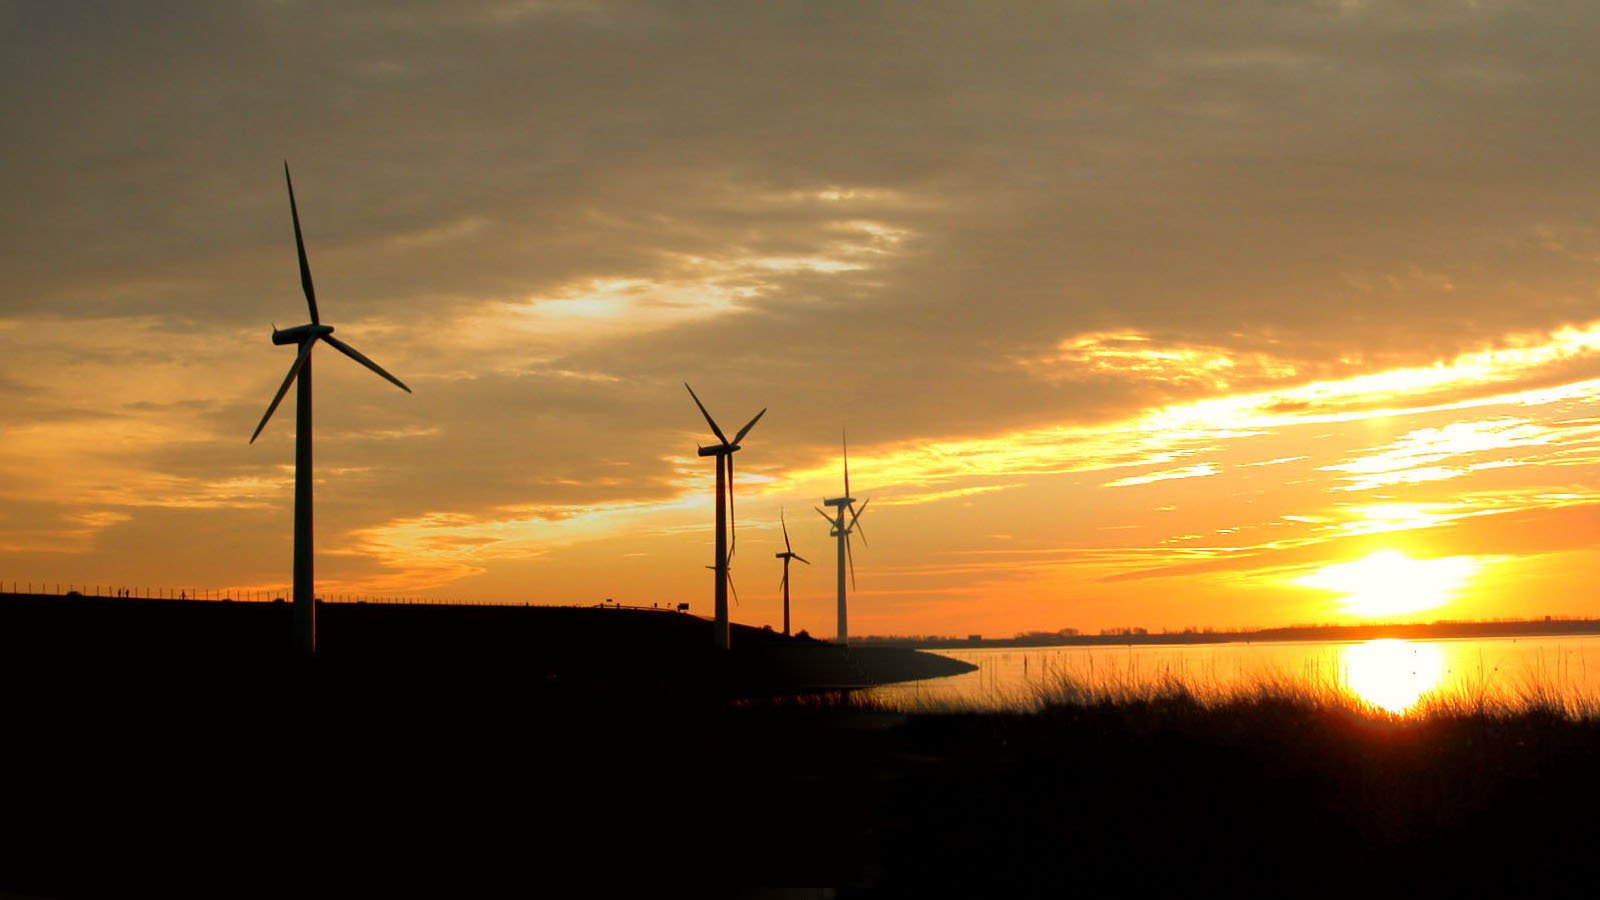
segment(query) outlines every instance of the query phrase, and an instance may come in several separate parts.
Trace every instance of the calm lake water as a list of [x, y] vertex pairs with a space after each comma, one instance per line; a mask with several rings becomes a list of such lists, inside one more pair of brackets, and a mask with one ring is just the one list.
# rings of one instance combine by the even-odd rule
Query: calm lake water
[[1432, 701], [1464, 700], [1518, 708], [1535, 699], [1553, 699], [1574, 715], [1600, 715], [1600, 636], [1438, 640], [1382, 640], [1358, 642], [1281, 642], [1170, 646], [1126, 646], [941, 649], [930, 651], [978, 665], [975, 673], [871, 689], [864, 696], [906, 710], [949, 708], [1036, 709], [1066, 689], [1107, 697], [1134, 695], [1149, 688], [1179, 682], [1204, 699], [1219, 699], [1258, 688], [1265, 683], [1344, 693], [1380, 709], [1401, 714], [1424, 708]]

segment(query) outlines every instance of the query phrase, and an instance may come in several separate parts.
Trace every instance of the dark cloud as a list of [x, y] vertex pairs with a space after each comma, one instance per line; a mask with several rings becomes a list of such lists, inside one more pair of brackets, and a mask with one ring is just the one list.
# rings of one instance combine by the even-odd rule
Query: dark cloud
[[[497, 5], [322, 7], [294, 4], [187, 5], [104, 17], [13, 12], [10, 171], [9, 267], [27, 276], [19, 302], [138, 276], [158, 283], [120, 308], [198, 302], [201, 284], [240, 298], [220, 315], [277, 309], [294, 286], [276, 158], [299, 162], [314, 263], [348, 260], [352, 273], [319, 266], [354, 314], [443, 297], [531, 293], [578, 275], [652, 275], [660, 252], [774, 246], [815, 220], [777, 217], [738, 201], [752, 193], [841, 185], [896, 190], [931, 202], [897, 222], [923, 236], [933, 261], [884, 284], [849, 318], [863, 332], [912, 312], [1003, 341], [1113, 321], [1189, 333], [1262, 329], [1396, 343], [1381, 321], [1399, 290], [1354, 291], [1346, 279], [1382, 282], [1418, 271], [1461, 282], [1449, 298], [1411, 286], [1405, 308], [1450, 335], [1462, 327], [1460, 312], [1502, 309], [1506, 275], [1545, 279], [1549, 261], [1513, 244], [1537, 224], [1592, 221], [1574, 188], [1590, 185], [1592, 73], [1579, 52], [1594, 16], [1584, 8], [1346, 7], [1063, 7], [974, 13], [966, 4], [777, 4], [730, 12], [724, 5], [561, 4], [514, 17]], [[467, 222], [482, 223], [464, 239], [373, 261], [374, 243]], [[1536, 325], [1574, 315], [1572, 305], [1518, 313]], [[1472, 263], [1498, 247], [1512, 265]]]

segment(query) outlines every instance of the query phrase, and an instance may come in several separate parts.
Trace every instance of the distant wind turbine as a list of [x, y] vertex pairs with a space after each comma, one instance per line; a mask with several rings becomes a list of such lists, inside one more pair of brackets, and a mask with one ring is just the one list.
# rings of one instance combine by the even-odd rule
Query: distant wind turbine
[[[851, 587], [855, 588], [855, 576], [849, 538], [858, 528], [858, 520], [870, 500], [863, 500], [859, 509], [855, 507], [855, 500], [850, 494], [847, 441], [842, 438], [844, 470], [844, 496], [823, 500], [824, 505], [835, 508], [838, 515], [832, 516], [817, 507], [817, 512], [831, 525], [830, 536], [837, 538], [837, 642], [848, 643], [848, 635], [845, 572], [848, 561]], [[867, 543], [864, 529], [860, 533], [865, 547]]]
[[312, 379], [311, 350], [318, 341], [323, 341], [407, 392], [412, 390], [377, 364], [332, 334], [334, 328], [321, 322], [298, 216], [289, 168], [286, 162], [284, 166], [298, 255], [302, 287], [309, 307], [310, 323], [272, 332], [272, 343], [278, 345], [297, 344], [298, 353], [283, 382], [250, 439], [253, 444], [297, 378], [293, 582], [293, 600], [296, 613], [296, 629], [302, 651], [315, 654], [317, 641], [313, 578], [312, 429]]
[[729, 570], [733, 549], [729, 539], [730, 523], [733, 518], [733, 454], [740, 449], [740, 442], [766, 412], [765, 407], [741, 429], [730, 442], [688, 384], [684, 383], [686, 388], [720, 443], [709, 447], [698, 447], [698, 455], [716, 457], [717, 463], [715, 495], [715, 546], [714, 577], [715, 643], [717, 648], [726, 650], [730, 647], [730, 632], [727, 601]]
[[783, 601], [783, 634], [787, 636], [790, 632], [790, 589], [789, 571], [790, 561], [793, 559], [809, 565], [809, 561], [793, 552], [787, 532], [783, 514], [780, 509], [780, 521], [782, 526], [785, 543], [785, 551], [776, 553], [775, 557], [783, 560], [783, 574], [781, 582]]

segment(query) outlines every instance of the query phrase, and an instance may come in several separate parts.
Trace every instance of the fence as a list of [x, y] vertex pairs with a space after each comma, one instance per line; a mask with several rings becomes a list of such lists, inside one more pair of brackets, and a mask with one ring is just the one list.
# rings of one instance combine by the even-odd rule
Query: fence
[[[0, 580], [0, 594], [51, 595], [65, 596], [74, 594], [98, 598], [161, 599], [267, 602], [293, 597], [290, 587], [249, 588], [235, 587], [160, 587], [101, 584]], [[405, 596], [340, 592], [324, 594], [317, 599], [324, 603], [358, 603], [411, 605], [493, 606], [502, 604], [489, 601], [427, 596]]]

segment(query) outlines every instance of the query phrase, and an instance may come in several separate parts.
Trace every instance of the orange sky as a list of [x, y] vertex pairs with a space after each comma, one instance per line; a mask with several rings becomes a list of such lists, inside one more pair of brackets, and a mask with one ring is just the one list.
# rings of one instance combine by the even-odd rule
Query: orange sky
[[978, 10], [969, 4], [767, 4], [691, 11], [673, 3], [219, 4], [196, 10], [99, 12], [12, 5], [0, 13], [6, 76], [0, 319], [0, 580], [280, 591], [290, 575], [293, 398], [253, 446], [246, 441], [292, 358], [268, 333], [305, 321], [280, 162], [290, 158], [323, 318], [416, 391], [406, 396], [324, 348], [317, 355], [318, 580], [320, 592], [418, 595], [504, 602], [677, 604], [711, 612], [711, 463], [694, 452], [711, 438], [681, 383], [689, 381], [727, 431], [768, 409], [738, 455], [737, 622], [779, 624], [780, 509], [806, 565], [793, 570], [796, 627], [833, 633], [834, 548], [812, 506], [840, 491], [839, 430], [849, 428], [854, 494], [869, 499], [851, 609], [853, 634], [999, 634], [1059, 628], [1253, 626], [1375, 618], [1591, 616], [1600, 428], [1600, 141], [1592, 111], [1600, 73], [1589, 61], [1600, 13], [1582, 4], [1068, 5]]

